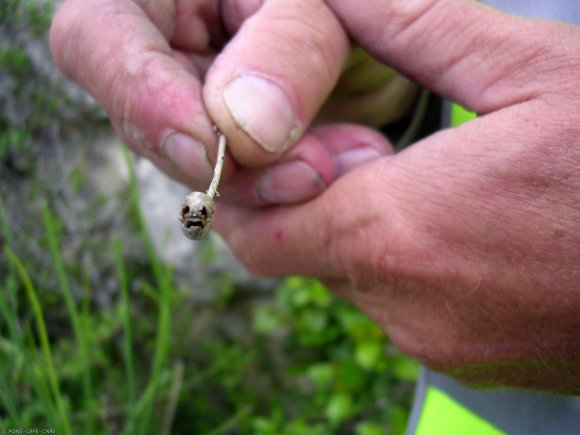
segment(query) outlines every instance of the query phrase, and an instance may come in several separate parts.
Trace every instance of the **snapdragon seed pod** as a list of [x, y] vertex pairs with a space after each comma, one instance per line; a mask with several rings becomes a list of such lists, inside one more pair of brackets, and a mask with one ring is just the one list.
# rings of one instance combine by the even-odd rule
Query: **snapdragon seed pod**
[[205, 237], [209, 233], [215, 208], [214, 196], [219, 196], [217, 189], [225, 156], [226, 138], [216, 127], [215, 129], [219, 139], [218, 146], [218, 154], [212, 179], [209, 187], [206, 193], [200, 192], [192, 192], [186, 196], [181, 208], [180, 215], [181, 229], [185, 236], [193, 240], [199, 240]]
[[211, 226], [212, 218], [215, 211], [215, 204], [213, 199], [203, 192], [192, 192], [186, 196], [182, 205], [180, 216], [181, 226], [182, 231], [187, 238], [194, 240], [199, 240], [203, 238], [209, 233]]

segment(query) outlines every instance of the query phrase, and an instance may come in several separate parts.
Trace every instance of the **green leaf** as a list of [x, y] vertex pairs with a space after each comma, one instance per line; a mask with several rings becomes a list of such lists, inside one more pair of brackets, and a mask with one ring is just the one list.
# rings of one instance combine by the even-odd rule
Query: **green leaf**
[[272, 307], [266, 306], [259, 306], [254, 310], [253, 323], [253, 328], [256, 333], [263, 334], [270, 334], [277, 330], [281, 328], [282, 325], [279, 317], [276, 311]]
[[339, 393], [333, 396], [330, 400], [325, 410], [325, 414], [330, 423], [334, 425], [338, 425], [346, 420], [352, 415], [353, 411], [353, 405], [351, 396], [346, 394]]
[[375, 367], [380, 359], [382, 355], [382, 347], [381, 342], [377, 341], [362, 341], [357, 344], [355, 352], [355, 360], [360, 367], [364, 369], [369, 370]]
[[368, 421], [360, 422], [356, 427], [356, 435], [384, 435], [387, 433], [386, 429], [382, 426], [376, 423]]
[[335, 371], [333, 365], [329, 363], [318, 363], [320, 364], [315, 364], [309, 367], [307, 371], [307, 376], [317, 390], [327, 390], [331, 385], [334, 379]]
[[414, 381], [417, 379], [419, 372], [419, 364], [412, 360], [402, 355], [398, 355], [393, 357], [392, 358], [392, 364], [393, 372], [396, 377], [401, 380], [408, 381]]
[[348, 360], [341, 364], [338, 371], [337, 378], [339, 383], [341, 387], [349, 391], [355, 391], [362, 387], [365, 379], [365, 374], [363, 370], [352, 360]]

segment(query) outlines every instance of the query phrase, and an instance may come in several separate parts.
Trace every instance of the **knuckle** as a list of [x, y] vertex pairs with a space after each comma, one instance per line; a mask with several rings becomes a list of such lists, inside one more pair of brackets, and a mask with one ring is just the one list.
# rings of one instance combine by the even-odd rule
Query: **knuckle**
[[[287, 19], [289, 28], [301, 27], [302, 31], [298, 32], [290, 32], [285, 36], [291, 46], [300, 52], [300, 56], [307, 61], [299, 63], [301, 67], [308, 68], [307, 75], [317, 77], [326, 82], [333, 82], [339, 74], [343, 59], [347, 54], [347, 46], [345, 37], [345, 44], [336, 44], [340, 39], [335, 39], [330, 45], [328, 39], [328, 28], [333, 26], [327, 20], [323, 20], [322, 25], [319, 21], [305, 20], [301, 17], [288, 17]], [[309, 16], [318, 18], [321, 14], [310, 13]]]
[[177, 69], [173, 69], [166, 64], [164, 57], [155, 52], [147, 52], [139, 55], [139, 59], [135, 60], [136, 64], [129, 69], [109, 71], [107, 98], [103, 103], [112, 118], [116, 118], [125, 136], [139, 147], [161, 153], [161, 144], [165, 134], [164, 129], [167, 125], [180, 124], [181, 118], [192, 112], [196, 114], [193, 125], [196, 128], [200, 122], [197, 116], [201, 113], [196, 108], [199, 98], [192, 94], [192, 90], [185, 87], [186, 80]]

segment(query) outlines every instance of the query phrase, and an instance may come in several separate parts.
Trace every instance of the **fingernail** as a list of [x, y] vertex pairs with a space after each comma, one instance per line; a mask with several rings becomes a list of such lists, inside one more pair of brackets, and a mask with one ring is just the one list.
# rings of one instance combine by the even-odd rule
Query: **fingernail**
[[259, 199], [266, 203], [273, 204], [286, 204], [304, 201], [315, 196], [324, 190], [326, 185], [321, 176], [317, 173], [307, 164], [300, 161], [283, 163], [268, 169], [256, 185], [256, 193]]
[[169, 160], [178, 168], [188, 175], [197, 180], [206, 181], [212, 177], [213, 169], [204, 146], [196, 140], [182, 133], [172, 133], [165, 141], [162, 146], [163, 151]]
[[381, 157], [381, 154], [373, 148], [366, 147], [347, 151], [334, 157], [334, 165], [336, 176], [339, 176], [363, 164]]
[[229, 83], [224, 89], [224, 99], [228, 110], [239, 126], [265, 150], [272, 153], [282, 153], [293, 141], [298, 132], [294, 111], [291, 103], [284, 91], [272, 81], [255, 75], [243, 75]]

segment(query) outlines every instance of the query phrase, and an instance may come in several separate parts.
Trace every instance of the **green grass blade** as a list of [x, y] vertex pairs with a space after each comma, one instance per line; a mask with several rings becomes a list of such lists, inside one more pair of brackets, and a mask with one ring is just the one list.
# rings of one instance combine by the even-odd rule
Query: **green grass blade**
[[11, 384], [6, 381], [10, 378], [10, 367], [6, 367], [0, 360], [0, 408], [4, 409], [6, 410], [12, 424], [17, 427], [24, 427], [22, 420], [21, 422], [20, 414], [18, 411], [16, 394]]
[[[13, 314], [18, 312], [17, 297], [16, 298], [17, 286], [16, 275], [14, 269], [10, 263], [6, 263], [7, 271], [0, 295], [0, 312], [2, 319], [8, 328], [11, 340], [15, 343], [22, 343], [22, 337], [20, 329], [17, 322], [17, 317]], [[2, 200], [0, 197], [0, 236], [4, 241], [6, 246], [13, 246], [10, 228], [8, 220], [8, 216]]]
[[178, 402], [183, 388], [184, 363], [180, 360], [175, 363], [173, 371], [173, 379], [169, 394], [169, 398], [166, 410], [161, 427], [160, 435], [171, 435], [171, 430], [173, 425]]
[[[23, 341], [18, 324], [17, 315], [18, 311], [16, 294], [17, 288], [16, 274], [14, 268], [10, 262], [7, 262], [6, 267], [7, 271], [4, 280], [0, 294], [0, 325], [5, 324], [7, 327], [11, 344], [20, 348], [23, 348]], [[10, 367], [9, 363], [0, 365], [0, 407], [7, 410], [12, 423], [18, 427], [24, 427], [23, 423], [17, 410], [17, 395], [12, 384], [6, 381], [11, 378], [9, 373]], [[5, 246], [13, 246], [7, 213], [1, 198], [0, 199], [0, 236], [5, 242]]]
[[139, 230], [144, 243], [145, 247], [154, 275], [159, 283], [167, 273], [157, 255], [142, 214], [140, 204], [138, 185], [135, 173], [128, 150], [124, 147], [122, 147], [123, 153], [128, 171], [129, 181], [129, 198], [133, 213], [136, 219]]
[[123, 259], [121, 242], [116, 240], [114, 246], [117, 271], [122, 300], [122, 315], [124, 342], [123, 343], [123, 356], [127, 380], [127, 386], [129, 398], [130, 408], [133, 409], [136, 401], [136, 386], [134, 364], [132, 341], [132, 334], [129, 296], [127, 275]]
[[[76, 341], [79, 348], [82, 364], [82, 382], [85, 406], [89, 409], [93, 409], [93, 393], [91, 376], [90, 351], [87, 338], [79, 312], [78, 308], [73, 295], [61, 257], [57, 239], [57, 231], [54, 219], [46, 203], [44, 203], [42, 210], [43, 221], [46, 232], [49, 248], [63, 297]], [[86, 427], [84, 433], [92, 433], [91, 427]], [[92, 420], [87, 423], [91, 424]]]
[[41, 306], [30, 277], [21, 261], [9, 247], [5, 247], [4, 252], [14, 267], [23, 285], [33, 312], [42, 350], [46, 364], [46, 369], [48, 373], [50, 386], [59, 416], [62, 427], [62, 432], [68, 435], [72, 434], [69, 420], [62, 398], [52, 355], [51, 347]]
[[137, 219], [141, 237], [142, 237], [146, 247], [147, 254], [153, 270], [159, 294], [159, 299], [158, 303], [159, 309], [158, 327], [152, 372], [152, 377], [159, 375], [166, 358], [170, 346], [171, 304], [171, 270], [163, 265], [157, 255], [142, 214], [140, 204], [138, 188], [137, 182], [134, 170], [128, 151], [123, 147], [124, 154], [128, 170], [129, 176], [130, 198], [134, 213]]
[[129, 153], [126, 148], [122, 148], [128, 170], [129, 177], [130, 199], [134, 214], [136, 217], [140, 232], [146, 247], [147, 254], [154, 274], [159, 295], [158, 306], [158, 320], [152, 369], [149, 381], [137, 405], [135, 415], [139, 424], [138, 433], [146, 433], [150, 427], [151, 412], [156, 392], [171, 344], [170, 336], [171, 330], [171, 270], [164, 266], [157, 255], [142, 214], [140, 204], [137, 180]]
[[[56, 428], [60, 427], [59, 419], [60, 417], [57, 405], [52, 390], [50, 379], [50, 369], [42, 352], [39, 353], [39, 346], [34, 336], [34, 331], [30, 328], [26, 328], [23, 337], [24, 341], [22, 346], [25, 356], [26, 365], [25, 367], [27, 379], [29, 379], [29, 384], [35, 392], [34, 399], [30, 401], [33, 405], [40, 404], [43, 412], [43, 415], [52, 426]], [[32, 312], [33, 316], [34, 321], [34, 312]]]

